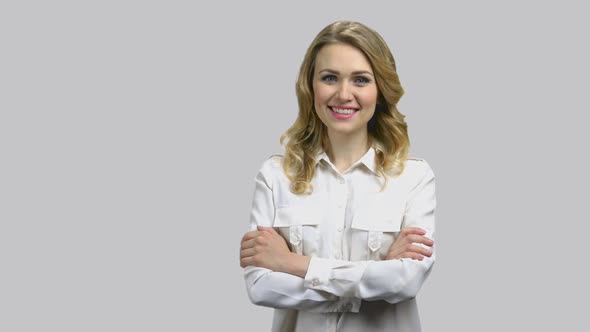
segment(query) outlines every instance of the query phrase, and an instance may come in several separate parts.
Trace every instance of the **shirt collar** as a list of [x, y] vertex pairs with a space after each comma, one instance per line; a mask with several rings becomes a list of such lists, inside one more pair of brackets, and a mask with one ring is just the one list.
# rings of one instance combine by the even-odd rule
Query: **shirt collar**
[[[377, 175], [377, 172], [374, 158], [375, 156], [375, 151], [372, 146], [354, 165], [360, 164], [364, 164], [371, 172]], [[328, 162], [331, 163], [327, 154], [323, 149], [320, 149], [320, 152], [316, 155], [315, 160], [315, 166], [323, 159]]]

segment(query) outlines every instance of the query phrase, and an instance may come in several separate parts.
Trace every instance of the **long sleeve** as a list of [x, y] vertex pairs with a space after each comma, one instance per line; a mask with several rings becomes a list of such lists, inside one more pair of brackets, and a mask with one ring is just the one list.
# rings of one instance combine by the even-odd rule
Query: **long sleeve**
[[[244, 269], [244, 274], [248, 295], [253, 304], [282, 309], [294, 309], [315, 312], [359, 312], [361, 301], [354, 298], [342, 298], [324, 291], [305, 288], [303, 278], [293, 275], [253, 266], [249, 266]], [[272, 227], [275, 212], [272, 190], [272, 180], [270, 182], [271, 160], [267, 160], [255, 177], [255, 187], [250, 217], [250, 230], [255, 230], [258, 225]]]
[[[435, 251], [433, 246], [433, 253], [431, 257], [425, 257], [422, 261], [410, 259], [401, 259], [377, 261], [359, 261], [353, 262], [338, 260], [312, 257], [304, 282], [305, 287], [343, 297], [353, 297], [369, 301], [376, 300], [384, 300], [390, 303], [397, 303], [415, 297], [430, 272], [435, 260]], [[426, 236], [433, 239], [435, 219], [434, 211], [436, 206], [434, 173], [428, 164], [424, 161], [425, 169], [424, 175], [418, 183], [411, 191], [408, 197], [404, 219], [404, 226], [411, 226], [423, 228], [427, 231]]]

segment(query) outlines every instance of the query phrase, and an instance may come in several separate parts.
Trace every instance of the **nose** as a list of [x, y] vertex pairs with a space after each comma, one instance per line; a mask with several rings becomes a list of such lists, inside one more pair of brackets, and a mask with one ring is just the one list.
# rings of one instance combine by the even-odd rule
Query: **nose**
[[338, 99], [345, 102], [353, 99], [352, 90], [348, 83], [346, 82], [342, 82], [339, 86], [336, 94]]

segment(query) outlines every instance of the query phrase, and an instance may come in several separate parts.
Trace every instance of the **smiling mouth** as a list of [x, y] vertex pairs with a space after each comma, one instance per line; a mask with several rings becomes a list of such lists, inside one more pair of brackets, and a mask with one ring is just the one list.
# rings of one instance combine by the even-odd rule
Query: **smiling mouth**
[[348, 115], [346, 114], [351, 114], [359, 110], [358, 108], [345, 107], [339, 106], [328, 106], [329, 109], [334, 112], [339, 114], [343, 114]]

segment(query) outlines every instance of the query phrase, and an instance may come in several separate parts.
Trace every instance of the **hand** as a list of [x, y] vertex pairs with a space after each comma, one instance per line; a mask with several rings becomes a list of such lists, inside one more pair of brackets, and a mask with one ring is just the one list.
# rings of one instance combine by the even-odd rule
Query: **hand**
[[284, 238], [280, 235], [271, 227], [258, 226], [256, 231], [247, 232], [241, 240], [240, 257], [240, 266], [245, 267], [250, 265], [269, 269], [278, 272], [283, 270], [283, 265], [288, 259], [291, 253]]
[[430, 247], [434, 244], [434, 241], [424, 236], [427, 232], [425, 230], [415, 227], [407, 227], [402, 229], [401, 230], [397, 238], [391, 246], [385, 259], [390, 259], [409, 258], [421, 260], [432, 255], [432, 251], [415, 244], [423, 244]]

